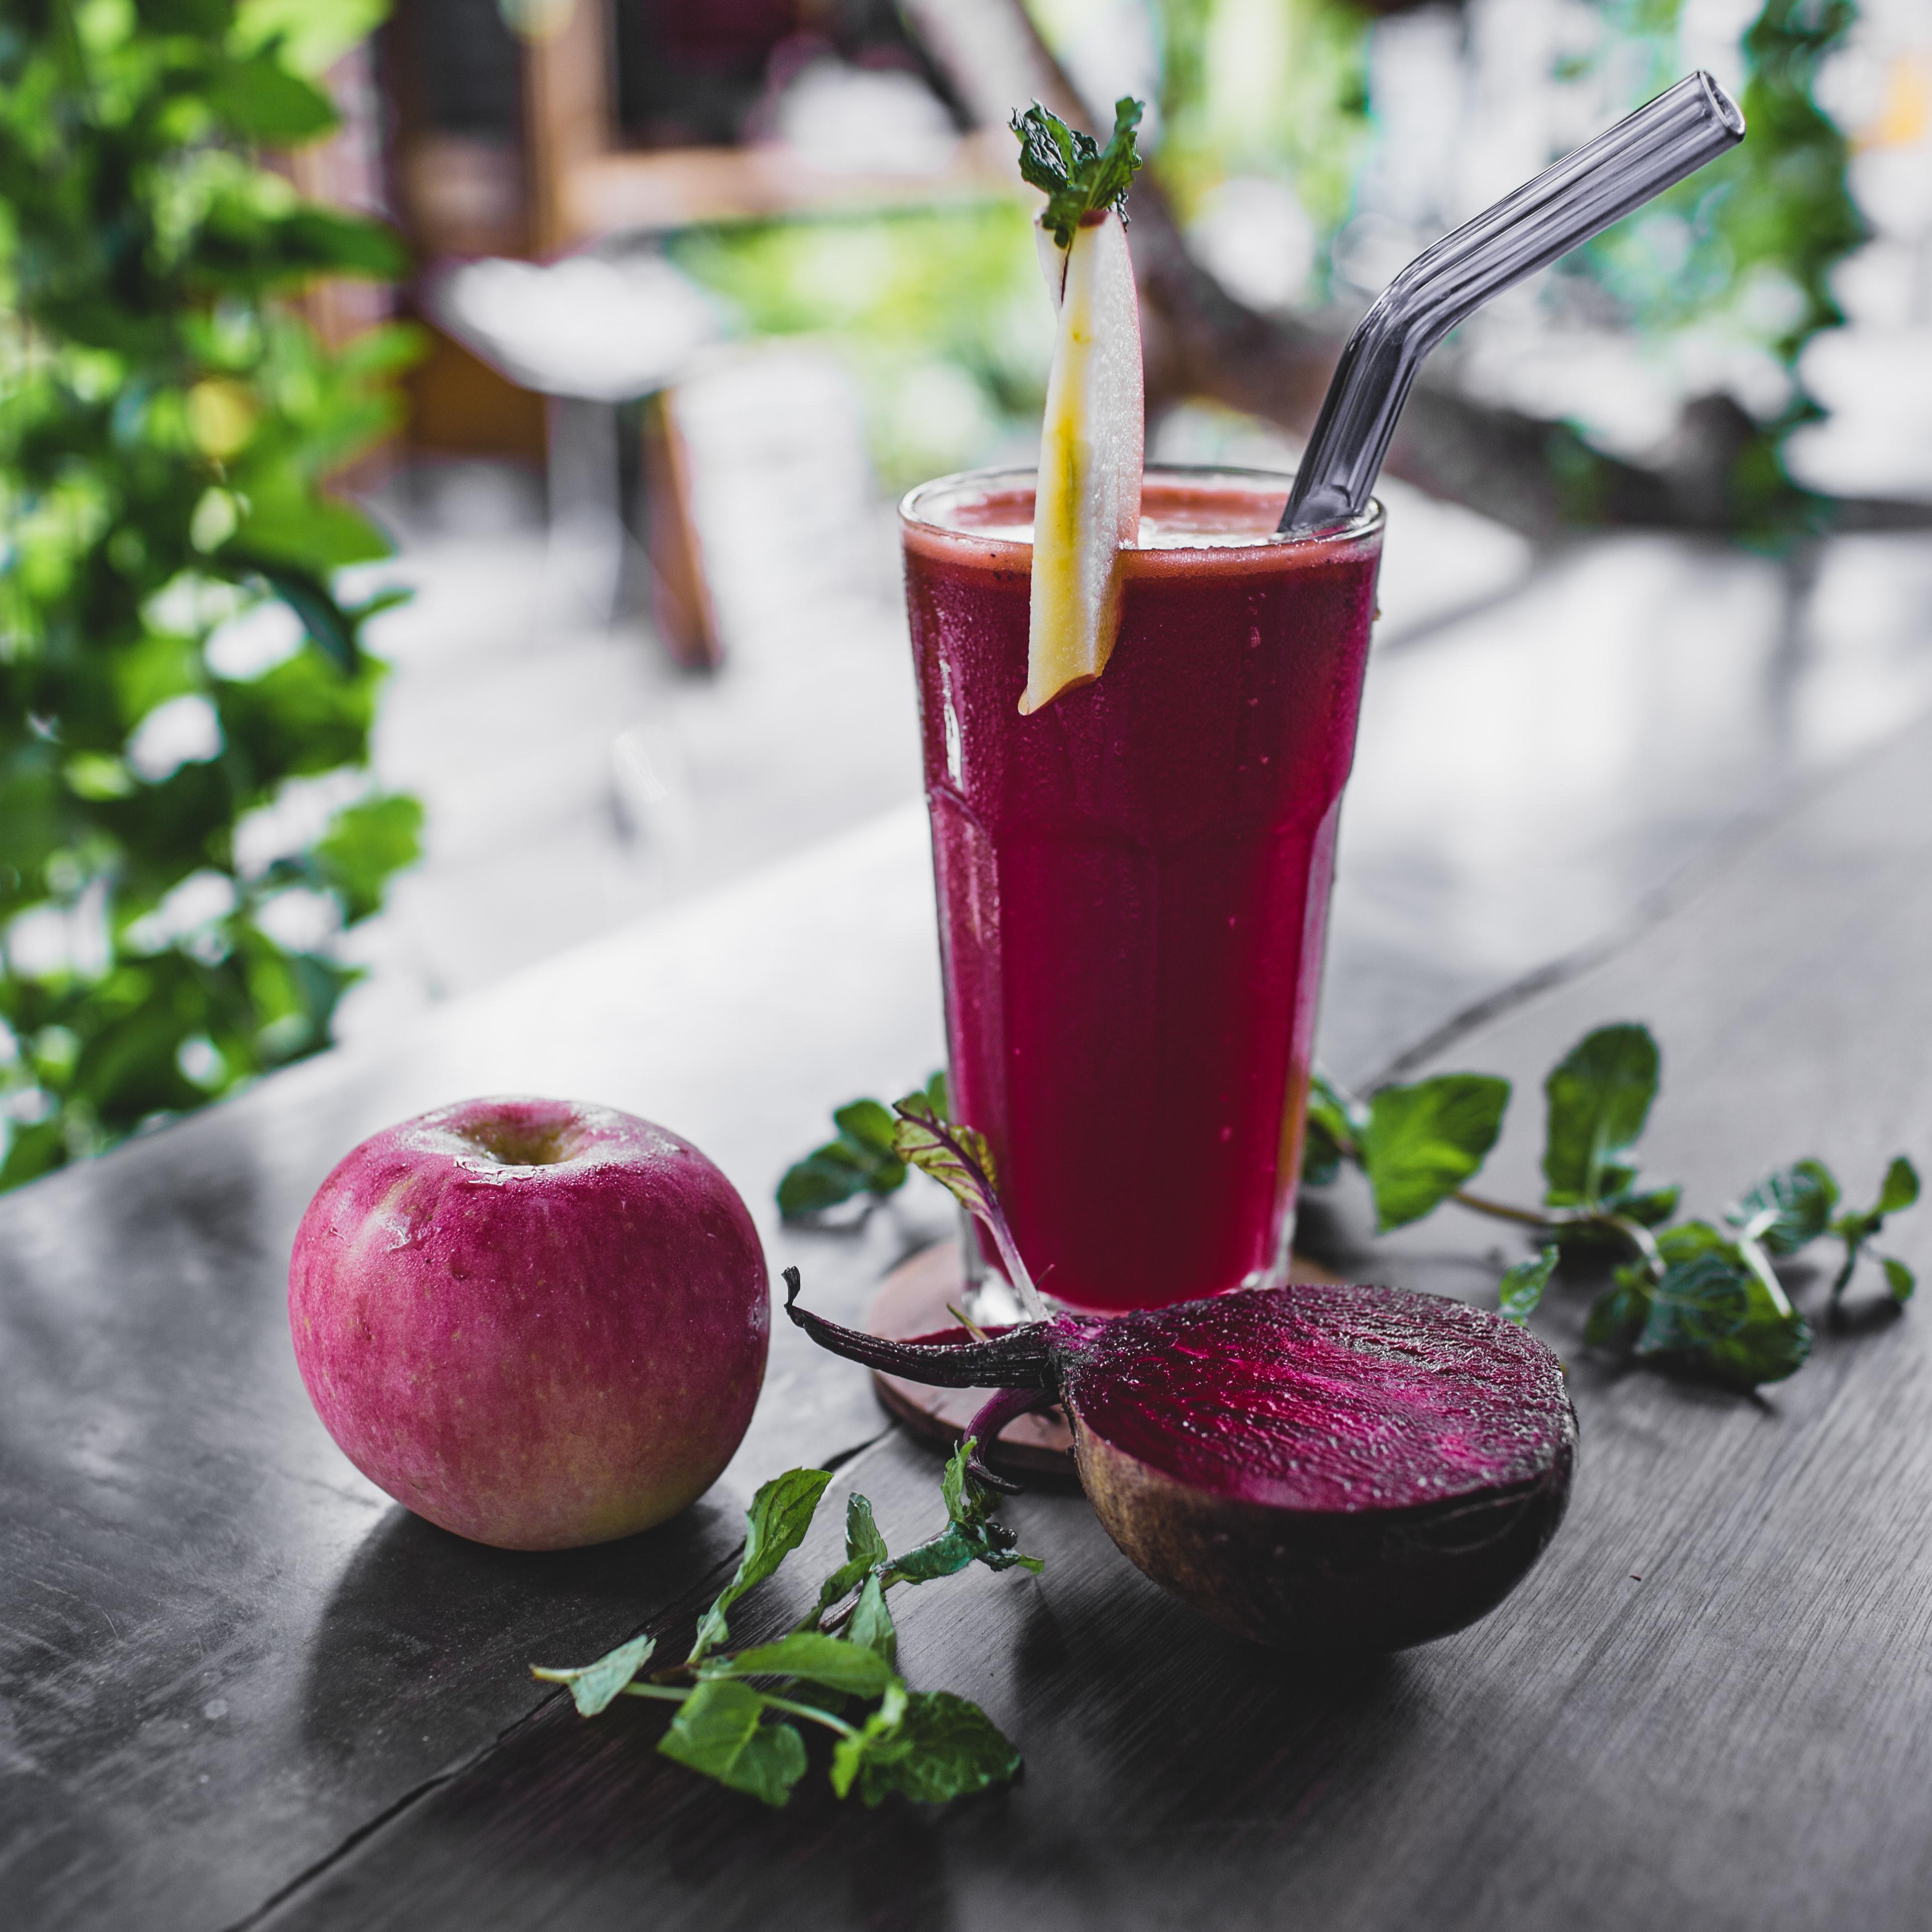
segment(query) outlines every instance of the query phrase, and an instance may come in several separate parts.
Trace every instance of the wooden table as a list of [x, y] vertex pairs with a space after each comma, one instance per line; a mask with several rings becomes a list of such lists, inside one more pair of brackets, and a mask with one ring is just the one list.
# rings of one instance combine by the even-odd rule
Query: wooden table
[[[1932, 1912], [1932, 1400], [1927, 1312], [1821, 1336], [1813, 1364], [1757, 1402], [1604, 1368], [1581, 1352], [1580, 1304], [1559, 1298], [1538, 1324], [1570, 1360], [1584, 1448], [1571, 1519], [1526, 1586], [1489, 1622], [1424, 1650], [1346, 1671], [1257, 1652], [1219, 1634], [1142, 1580], [1098, 1532], [1077, 1494], [1030, 1493], [1009, 1513], [1046, 1574], [981, 1573], [911, 1596], [899, 1614], [910, 1676], [978, 1698], [1026, 1754], [1022, 1783], [940, 1815], [835, 1807], [816, 1778], [778, 1815], [688, 1777], [650, 1749], [658, 1718], [637, 1705], [587, 1724], [527, 1678], [529, 1661], [580, 1661], [716, 1587], [750, 1487], [786, 1465], [834, 1460], [892, 1527], [934, 1515], [936, 1462], [883, 1426], [862, 1376], [781, 1330], [753, 1431], [718, 1488], [680, 1520], [628, 1543], [564, 1556], [512, 1556], [460, 1542], [394, 1509], [338, 1456], [309, 1410], [285, 1338], [285, 1258], [299, 1210], [334, 1159], [377, 1126], [460, 1093], [518, 1088], [590, 1096], [664, 1119], [708, 1149], [752, 1201], [776, 1263], [798, 1262], [818, 1306], [852, 1319], [889, 1262], [946, 1231], [950, 1215], [926, 1183], [851, 1235], [779, 1230], [771, 1186], [837, 1100], [919, 1079], [938, 1059], [938, 1005], [922, 826], [904, 812], [799, 862], [452, 1009], [396, 1051], [332, 1055], [198, 1118], [0, 1201], [0, 1917], [22, 1928], [696, 1927], [1308, 1927], [1396, 1928], [1919, 1927]], [[1522, 1091], [1491, 1173], [1499, 1192], [1532, 1186], [1544, 1069], [1592, 1024], [1642, 1016], [1665, 1041], [1666, 1088], [1646, 1152], [1709, 1212], [1774, 1163], [1816, 1150], [1864, 1193], [1894, 1149], [1932, 1150], [1932, 729], [1922, 724], [1811, 796], [1598, 963], [1492, 1010], [1436, 1061], [1508, 1072]], [[1346, 1189], [1307, 1216], [1325, 1258], [1413, 1285], [1480, 1295], [1514, 1246], [1454, 1211], [1366, 1252], [1359, 1201]], [[1931, 1218], [1902, 1224], [1900, 1251], [1925, 1268]]]

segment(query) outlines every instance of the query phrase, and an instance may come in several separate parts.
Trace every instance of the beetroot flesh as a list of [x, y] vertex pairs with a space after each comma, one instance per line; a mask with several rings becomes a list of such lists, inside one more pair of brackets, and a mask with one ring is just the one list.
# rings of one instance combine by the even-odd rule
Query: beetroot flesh
[[1389, 1288], [1294, 1285], [1102, 1318], [1064, 1315], [970, 1340], [959, 1331], [898, 1342], [836, 1328], [788, 1302], [790, 1318], [833, 1352], [912, 1381], [998, 1389], [972, 1429], [985, 1446], [1022, 1408], [1058, 1400], [1069, 1414], [1083, 1486], [1109, 1535], [1152, 1579], [1222, 1624], [1265, 1644], [1322, 1649], [1395, 1649], [1449, 1634], [1492, 1610], [1526, 1574], [1561, 1522], [1576, 1457], [1576, 1426], [1556, 1357], [1522, 1328], [1466, 1304]]

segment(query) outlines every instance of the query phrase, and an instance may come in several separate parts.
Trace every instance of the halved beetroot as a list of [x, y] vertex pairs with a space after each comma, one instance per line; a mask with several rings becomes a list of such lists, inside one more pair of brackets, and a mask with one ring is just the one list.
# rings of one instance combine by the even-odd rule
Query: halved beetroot
[[1216, 1621], [1256, 1641], [1286, 1648], [1382, 1651], [1422, 1642], [1466, 1626], [1494, 1607], [1524, 1576], [1555, 1533], [1566, 1504], [1577, 1444], [1576, 1424], [1556, 1358], [1527, 1332], [1494, 1315], [1442, 1298], [1390, 1288], [1289, 1286], [1103, 1318], [1059, 1315], [972, 1339], [964, 1330], [899, 1342], [837, 1327], [797, 1306], [798, 1274], [786, 1270], [790, 1318], [834, 1353], [915, 1382], [999, 1389], [968, 1431], [988, 1444], [1015, 1414], [1057, 1401], [1070, 1417], [1082, 1485], [1116, 1544], [1150, 1578]]

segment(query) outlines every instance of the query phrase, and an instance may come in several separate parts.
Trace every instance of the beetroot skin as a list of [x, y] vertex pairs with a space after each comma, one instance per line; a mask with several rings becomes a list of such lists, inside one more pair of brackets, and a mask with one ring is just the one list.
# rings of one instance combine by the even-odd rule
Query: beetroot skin
[[1123, 1551], [1152, 1579], [1217, 1622], [1258, 1642], [1300, 1648], [1391, 1650], [1444, 1636], [1486, 1613], [1522, 1579], [1555, 1533], [1566, 1504], [1577, 1444], [1575, 1419], [1556, 1357], [1521, 1328], [1462, 1304], [1393, 1288], [1294, 1285], [1102, 1318], [1063, 1315], [972, 1340], [958, 1330], [905, 1343], [855, 1334], [792, 1306], [791, 1317], [835, 1352], [910, 1380], [1000, 1389], [972, 1429], [988, 1444], [1016, 1412], [1058, 1400], [1068, 1413], [1082, 1484], [1101, 1522]]
[[695, 1148], [652, 1124], [611, 1109], [546, 1100], [490, 1098], [459, 1103], [395, 1126], [361, 1144], [328, 1177], [302, 1220], [291, 1262], [289, 1310], [298, 1366], [324, 1426], [356, 1466], [400, 1503], [456, 1534], [507, 1549], [548, 1550], [602, 1542], [652, 1527], [687, 1506], [714, 1482], [744, 1435], [761, 1385], [769, 1339], [769, 1286], [761, 1246], [745, 1204], [723, 1174]]

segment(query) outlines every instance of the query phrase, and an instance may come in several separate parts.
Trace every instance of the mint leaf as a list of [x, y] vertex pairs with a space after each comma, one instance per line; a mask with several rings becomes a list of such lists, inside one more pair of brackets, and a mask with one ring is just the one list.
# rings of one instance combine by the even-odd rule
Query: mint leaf
[[782, 1216], [790, 1220], [824, 1210], [866, 1192], [881, 1198], [904, 1185], [907, 1169], [892, 1152], [892, 1122], [889, 1112], [875, 1100], [860, 1099], [836, 1109], [832, 1118], [841, 1130], [838, 1138], [820, 1146], [788, 1170], [778, 1186], [778, 1202]]
[[1772, 1174], [1726, 1210], [1725, 1220], [1732, 1226], [1744, 1229], [1772, 1256], [1790, 1256], [1826, 1232], [1840, 1195], [1836, 1179], [1820, 1161], [1807, 1158]]
[[1355, 1154], [1358, 1137], [1366, 1120], [1366, 1111], [1352, 1104], [1318, 1068], [1312, 1072], [1306, 1106], [1307, 1120], [1301, 1178], [1308, 1185], [1330, 1185], [1338, 1174], [1342, 1160]]
[[1717, 1254], [1737, 1266], [1743, 1265], [1739, 1252], [1731, 1238], [1709, 1222], [1693, 1220], [1660, 1231], [1656, 1238], [1659, 1252], [1666, 1264], [1684, 1262], [1707, 1254]]
[[1641, 1264], [1616, 1270], [1612, 1286], [1599, 1296], [1593, 1304], [1586, 1321], [1583, 1338], [1588, 1346], [1611, 1348], [1625, 1348], [1633, 1344], [1643, 1327], [1648, 1310], [1650, 1296], [1648, 1280]]
[[1786, 1378], [1800, 1366], [1810, 1350], [1811, 1334], [1801, 1316], [1778, 1306], [1763, 1282], [1740, 1260], [1712, 1250], [1672, 1265], [1652, 1291], [1648, 1314], [1635, 1346], [1640, 1357], [1666, 1357], [1718, 1379], [1748, 1388]]
[[1642, 1133], [1660, 1082], [1659, 1048], [1646, 1028], [1628, 1022], [1596, 1029], [1577, 1043], [1546, 1078], [1547, 1126], [1543, 1167], [1546, 1184], [1546, 1204], [1552, 1206], [1590, 1206], [1629, 1188], [1636, 1176], [1635, 1166], [1622, 1160]]
[[632, 1680], [655, 1650], [655, 1638], [647, 1634], [630, 1639], [589, 1666], [572, 1668], [532, 1666], [532, 1676], [542, 1681], [568, 1685], [579, 1714], [588, 1718], [602, 1712]]
[[1681, 1184], [1672, 1184], [1645, 1189], [1634, 1189], [1608, 1197], [1602, 1204], [1606, 1210], [1646, 1226], [1655, 1227], [1668, 1220], [1681, 1202], [1682, 1191]]
[[1114, 130], [1103, 149], [1088, 134], [1071, 128], [1036, 102], [1009, 122], [1020, 144], [1019, 169], [1022, 178], [1048, 196], [1040, 221], [1063, 250], [1070, 246], [1073, 230], [1088, 214], [1118, 211], [1125, 220], [1124, 203], [1133, 176], [1142, 164], [1136, 150], [1135, 131], [1144, 113], [1141, 102], [1125, 96], [1116, 102]]
[[916, 1585], [955, 1574], [976, 1561], [997, 1571], [1018, 1565], [1037, 1574], [1045, 1568], [1042, 1561], [1015, 1552], [1016, 1533], [991, 1516], [998, 1497], [972, 1474], [968, 1465], [976, 1445], [976, 1438], [964, 1438], [948, 1463], [941, 1486], [950, 1519], [946, 1531], [893, 1560], [880, 1579], [886, 1587], [902, 1581]]
[[1505, 1319], [1524, 1326], [1536, 1308], [1558, 1263], [1559, 1250], [1552, 1244], [1544, 1246], [1538, 1257], [1517, 1263], [1504, 1273], [1498, 1285], [1499, 1312]]
[[1920, 1180], [1913, 1164], [1902, 1155], [1895, 1156], [1889, 1165], [1882, 1186], [1876, 1208], [1880, 1215], [1890, 1215], [1916, 1204], [1920, 1196]]
[[1919, 1196], [1920, 1180], [1912, 1162], [1901, 1154], [1890, 1162], [1874, 1208], [1862, 1212], [1846, 1212], [1832, 1222], [1829, 1231], [1845, 1242], [1846, 1252], [1844, 1263], [1833, 1283], [1831, 1292], [1833, 1301], [1838, 1301], [1854, 1272], [1864, 1248], [1882, 1228], [1888, 1216], [1914, 1204]]
[[886, 1691], [879, 1709], [871, 1715], [862, 1730], [841, 1738], [835, 1748], [830, 1770], [830, 1780], [836, 1795], [842, 1800], [848, 1796], [862, 1768], [868, 1752], [878, 1748], [896, 1730], [904, 1714], [908, 1696], [903, 1684], [896, 1678]]
[[1413, 1085], [1384, 1087], [1372, 1096], [1360, 1144], [1361, 1155], [1375, 1198], [1378, 1232], [1385, 1232], [1423, 1217], [1478, 1170], [1496, 1142], [1510, 1092], [1510, 1082], [1490, 1076], [1454, 1074], [1436, 1076]]
[[845, 1548], [848, 1562], [864, 1563], [868, 1568], [885, 1562], [890, 1556], [886, 1540], [877, 1527], [869, 1500], [854, 1492], [848, 1498]]
[[814, 1629], [826, 1610], [841, 1600], [874, 1569], [890, 1560], [886, 1540], [878, 1528], [868, 1499], [856, 1492], [848, 1494], [847, 1502], [846, 1562], [824, 1581], [814, 1608], [801, 1621], [800, 1629]]
[[847, 1628], [847, 1639], [854, 1645], [862, 1646], [878, 1655], [889, 1668], [896, 1665], [896, 1630], [884, 1594], [884, 1587], [878, 1574], [868, 1576]]
[[815, 1632], [795, 1632], [776, 1641], [704, 1665], [700, 1674], [704, 1681], [769, 1676], [800, 1678], [830, 1689], [868, 1699], [881, 1695], [892, 1674], [889, 1665], [874, 1649], [836, 1636]]
[[832, 1142], [819, 1148], [788, 1168], [779, 1183], [776, 1197], [782, 1217], [788, 1222], [832, 1208], [871, 1190], [873, 1169], [852, 1154], [842, 1142]]
[[896, 1123], [890, 1111], [875, 1099], [860, 1098], [834, 1110], [832, 1118], [844, 1141], [870, 1150], [896, 1162], [893, 1148]]
[[772, 1575], [806, 1535], [818, 1502], [831, 1478], [829, 1472], [801, 1468], [790, 1471], [760, 1486], [748, 1511], [746, 1544], [735, 1574], [700, 1623], [688, 1663], [696, 1664], [728, 1634], [726, 1612], [746, 1592]]
[[1666, 1354], [1694, 1358], [1734, 1336], [1749, 1318], [1750, 1278], [1746, 1270], [1716, 1254], [1705, 1254], [1668, 1268], [1652, 1292], [1648, 1317], [1636, 1346], [1640, 1355]]
[[683, 1702], [657, 1748], [663, 1755], [776, 1808], [784, 1805], [807, 1766], [805, 1746], [796, 1729], [787, 1723], [764, 1723], [764, 1700], [744, 1684], [726, 1679], [703, 1682]]
[[1893, 1257], [1880, 1257], [1882, 1268], [1894, 1300], [1901, 1305], [1911, 1298], [1916, 1287], [1916, 1275], [1906, 1264]]
[[860, 1795], [869, 1807], [895, 1792], [916, 1803], [942, 1804], [1011, 1780], [1022, 1767], [1018, 1753], [977, 1706], [951, 1693], [910, 1692], [902, 1717], [875, 1738], [862, 1738], [857, 1756]]

